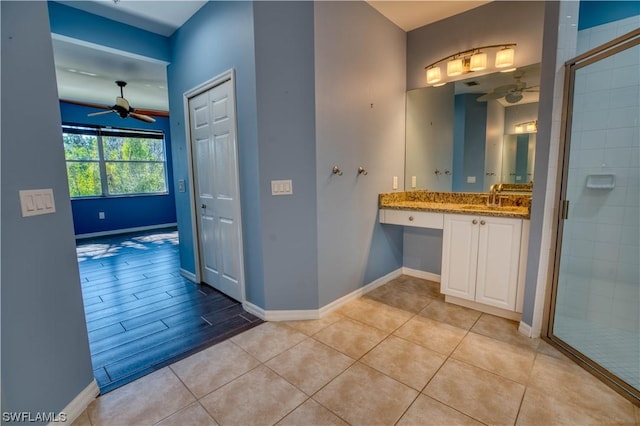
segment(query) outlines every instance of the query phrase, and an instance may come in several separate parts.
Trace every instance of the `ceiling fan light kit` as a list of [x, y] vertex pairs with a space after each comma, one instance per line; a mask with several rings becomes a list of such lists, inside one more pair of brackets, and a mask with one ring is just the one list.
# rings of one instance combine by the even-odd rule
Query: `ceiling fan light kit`
[[427, 84], [437, 86], [443, 85], [442, 78], [441, 68], [439, 64], [447, 62], [447, 77], [453, 77], [458, 76], [469, 72], [480, 71], [487, 69], [488, 57], [486, 51], [494, 49], [497, 49], [495, 59], [495, 67], [504, 71], [513, 71], [515, 62], [515, 43], [492, 45], [477, 47], [456, 53], [445, 57], [425, 67]]
[[116, 103], [110, 107], [103, 107], [107, 110], [88, 114], [88, 116], [97, 116], [112, 113], [112, 112], [118, 114], [123, 119], [130, 117], [145, 122], [152, 123], [156, 121], [155, 119], [147, 115], [136, 113], [134, 108], [131, 107], [128, 101], [124, 98], [123, 89], [127, 84], [126, 82], [120, 80], [115, 82], [120, 89], [120, 96], [116, 98]]

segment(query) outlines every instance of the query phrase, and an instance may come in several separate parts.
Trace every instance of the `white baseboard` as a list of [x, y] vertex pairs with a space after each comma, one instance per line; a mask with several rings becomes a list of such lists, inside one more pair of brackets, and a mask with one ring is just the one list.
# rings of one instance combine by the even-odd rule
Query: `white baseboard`
[[402, 267], [364, 286], [359, 288], [348, 294], [318, 309], [300, 310], [265, 310], [247, 301], [243, 302], [243, 308], [248, 312], [256, 316], [265, 321], [281, 321], [310, 320], [319, 319], [342, 306], [350, 301], [359, 297], [377, 288], [398, 277], [402, 274]]
[[319, 318], [321, 318], [337, 309], [350, 301], [355, 299], [373, 290], [402, 275], [402, 267], [384, 276], [379, 278], [368, 284], [355, 290], [352, 292], [328, 304], [319, 309]]
[[196, 275], [182, 268], [180, 268], [180, 274], [185, 278], [197, 284], [198, 283]]
[[441, 282], [441, 278], [439, 274], [428, 272], [410, 268], [404, 267], [402, 269], [402, 274], [431, 281], [437, 282]]
[[532, 327], [525, 323], [521, 321], [520, 321], [518, 329], [519, 333], [531, 338], [533, 337], [532, 328]]
[[167, 224], [162, 224], [146, 226], [128, 228], [106, 231], [96, 232], [92, 233], [78, 234], [74, 236], [78, 240], [83, 239], [92, 238], [115, 235], [129, 233], [138, 232], [142, 232], [150, 230], [169, 228], [177, 226], [177, 223], [165, 223]]
[[71, 425], [86, 409], [91, 402], [96, 399], [100, 392], [96, 381], [94, 378], [91, 383], [76, 396], [62, 411], [62, 412], [66, 414], [66, 420], [62, 423], [51, 423], [48, 425], [61, 425], [59, 424]]

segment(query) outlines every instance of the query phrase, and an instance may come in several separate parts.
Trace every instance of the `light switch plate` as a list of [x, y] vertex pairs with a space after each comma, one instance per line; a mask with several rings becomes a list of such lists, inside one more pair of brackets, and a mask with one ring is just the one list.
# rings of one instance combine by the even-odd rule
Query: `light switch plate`
[[271, 185], [272, 195], [292, 195], [293, 191], [292, 186], [292, 180], [272, 180]]
[[417, 184], [417, 178], [416, 176], [412, 176], [411, 181], [411, 186], [412, 188], [416, 188]]
[[180, 179], [179, 181], [178, 179], [178, 191], [181, 192], [185, 192], [186, 190], [185, 181], [184, 179]]
[[476, 183], [476, 176], [467, 176], [467, 183]]
[[392, 188], [393, 190], [397, 190], [398, 188], [398, 176], [393, 176], [393, 183]]
[[22, 217], [26, 217], [38, 215], [55, 213], [55, 203], [52, 189], [39, 189], [35, 190], [20, 190], [19, 195], [22, 214]]

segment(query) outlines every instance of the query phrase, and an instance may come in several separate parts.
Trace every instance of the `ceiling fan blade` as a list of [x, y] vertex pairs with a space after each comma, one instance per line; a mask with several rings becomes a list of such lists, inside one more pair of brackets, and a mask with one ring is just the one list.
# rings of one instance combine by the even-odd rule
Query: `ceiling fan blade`
[[491, 100], [498, 99], [504, 96], [505, 94], [503, 93], [491, 92], [481, 96], [476, 99], [479, 102], [485, 102]]
[[156, 120], [153, 118], [146, 115], [140, 114], [134, 112], [130, 112], [129, 115], [130, 117], [149, 123], [154, 123]]
[[90, 113], [86, 116], [96, 116], [103, 115], [116, 112], [110, 109], [109, 110], [98, 112], [92, 113]]

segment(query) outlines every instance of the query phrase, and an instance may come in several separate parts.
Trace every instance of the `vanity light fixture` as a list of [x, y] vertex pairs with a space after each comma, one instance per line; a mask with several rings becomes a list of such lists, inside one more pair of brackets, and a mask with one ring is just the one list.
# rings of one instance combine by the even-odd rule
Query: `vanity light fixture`
[[425, 67], [427, 84], [437, 86], [443, 85], [447, 82], [442, 82], [442, 73], [440, 64], [446, 62], [446, 73], [448, 77], [453, 77], [475, 71], [481, 71], [487, 69], [488, 65], [488, 57], [487, 50], [497, 49], [495, 59], [495, 67], [500, 68], [502, 72], [512, 71], [515, 60], [515, 43], [490, 45], [470, 49], [453, 54], [443, 58]]
[[515, 133], [517, 134], [528, 133], [537, 133], [537, 119], [532, 121], [520, 123], [515, 125]]

